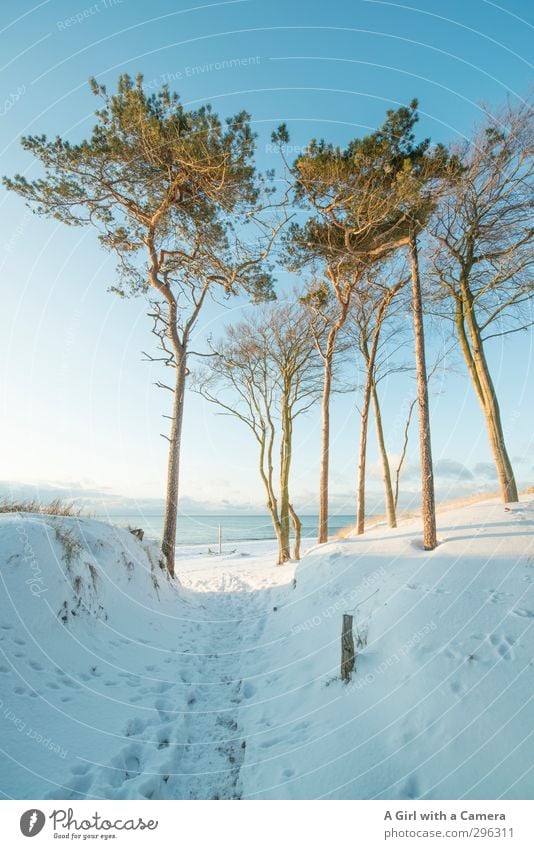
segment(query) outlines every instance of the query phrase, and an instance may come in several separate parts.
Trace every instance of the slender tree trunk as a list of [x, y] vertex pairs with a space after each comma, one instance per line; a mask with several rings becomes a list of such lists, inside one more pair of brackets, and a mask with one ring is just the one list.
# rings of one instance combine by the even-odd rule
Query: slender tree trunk
[[323, 389], [321, 410], [322, 416], [321, 447], [319, 497], [319, 511], [318, 544], [322, 544], [328, 542], [329, 490], [329, 458], [330, 436], [330, 403], [332, 384], [332, 374], [334, 357], [338, 335], [346, 321], [350, 304], [352, 290], [349, 286], [348, 291], [343, 295], [333, 272], [332, 271], [331, 280], [339, 306], [339, 314], [328, 334], [325, 351], [322, 352], [318, 343], [316, 343], [324, 363]]
[[292, 432], [291, 417], [288, 408], [288, 399], [283, 396], [282, 403], [282, 432], [280, 466], [280, 520], [281, 530], [280, 553], [280, 563], [284, 563], [290, 559], [290, 518], [289, 495], [289, 478], [291, 462], [292, 440]]
[[409, 436], [409, 432], [413, 411], [417, 402], [417, 397], [410, 404], [404, 429], [403, 446], [398, 464], [395, 471], [394, 505], [397, 511], [398, 505], [400, 478], [401, 470], [405, 460], [408, 446]]
[[278, 514], [277, 503], [270, 501], [268, 505], [278, 545], [278, 556], [277, 565], [282, 565], [288, 558], [283, 559], [283, 553], [284, 545], [283, 547], [282, 529], [279, 516]]
[[434, 484], [431, 441], [428, 390], [425, 351], [422, 298], [419, 270], [417, 239], [413, 233], [410, 239], [410, 249], [412, 282], [415, 353], [417, 375], [420, 435], [420, 448], [422, 479], [422, 498], [423, 542], [425, 550], [434, 550], [437, 545]]
[[396, 286], [384, 296], [377, 311], [375, 328], [370, 350], [367, 345], [367, 339], [363, 338], [362, 349], [366, 363], [366, 379], [364, 391], [361, 418], [360, 441], [358, 468], [357, 499], [357, 534], [363, 534], [365, 527], [365, 495], [366, 473], [366, 462], [368, 422], [372, 388], [374, 381], [374, 372], [380, 332], [384, 316], [390, 302], [401, 286]]
[[289, 504], [289, 509], [293, 526], [294, 535], [294, 539], [293, 560], [300, 560], [301, 532], [302, 527], [302, 523], [300, 519], [294, 510], [292, 504]]
[[162, 542], [162, 550], [170, 576], [174, 578], [175, 570], [175, 553], [178, 503], [180, 456], [186, 376], [186, 355], [183, 351], [176, 359], [175, 380], [172, 422], [169, 439], [167, 483], [164, 522]]
[[[274, 492], [273, 481], [273, 466], [272, 455], [274, 439], [274, 430], [271, 422], [269, 419], [270, 431], [270, 436], [264, 429], [260, 439], [260, 458], [259, 467], [260, 475], [264, 484], [267, 495], [267, 504], [278, 544], [278, 559], [277, 564], [280, 565], [284, 562], [282, 559], [282, 531], [280, 519], [278, 511], [278, 503]], [[264, 467], [267, 460], [267, 469]]]
[[321, 459], [320, 472], [319, 501], [319, 512], [318, 543], [322, 544], [328, 541], [329, 490], [329, 453], [330, 431], [330, 402], [332, 378], [333, 353], [327, 352], [324, 358], [324, 371], [322, 401]]
[[[456, 322], [460, 343], [473, 384], [485, 418], [491, 448], [499, 480], [503, 503], [519, 501], [518, 491], [512, 466], [505, 443], [499, 405], [486, 357], [482, 338], [474, 310], [471, 294], [466, 282], [462, 281], [462, 301], [457, 305]], [[469, 340], [466, 333], [465, 323], [469, 333]]]
[[372, 380], [371, 391], [375, 421], [378, 445], [382, 464], [386, 512], [386, 516], [389, 527], [393, 528], [397, 527], [396, 508], [393, 491], [390, 466], [385, 443], [379, 399], [375, 380]]
[[368, 365], [368, 369], [364, 391], [361, 418], [358, 469], [357, 500], [357, 534], [363, 534], [365, 529], [365, 495], [366, 461], [368, 423], [371, 389], [371, 382], [370, 377], [372, 373], [372, 366]]

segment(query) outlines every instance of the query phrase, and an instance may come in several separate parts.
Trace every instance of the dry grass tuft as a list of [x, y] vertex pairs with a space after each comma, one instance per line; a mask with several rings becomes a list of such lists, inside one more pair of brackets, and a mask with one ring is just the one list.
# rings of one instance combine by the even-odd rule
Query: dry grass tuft
[[77, 507], [74, 502], [64, 501], [58, 498], [53, 500], [47, 504], [43, 504], [36, 499], [16, 500], [5, 497], [0, 499], [0, 513], [32, 513], [70, 517], [80, 517], [83, 511], [83, 507]]

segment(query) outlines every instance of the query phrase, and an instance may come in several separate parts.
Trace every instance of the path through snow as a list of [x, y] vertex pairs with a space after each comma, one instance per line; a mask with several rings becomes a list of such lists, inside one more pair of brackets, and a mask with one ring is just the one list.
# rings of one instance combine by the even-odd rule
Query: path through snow
[[[148, 548], [128, 532], [93, 520], [0, 515], [0, 587], [6, 596], [0, 614], [0, 749], [8, 764], [4, 793], [19, 799], [204, 799], [531, 798], [534, 751], [532, 720], [534, 657], [534, 501], [503, 508], [496, 500], [442, 512], [439, 517], [439, 545], [433, 553], [422, 550], [419, 520], [404, 520], [395, 531], [379, 525], [361, 537], [309, 547], [295, 575], [293, 564], [275, 567], [272, 543], [243, 543], [233, 555], [208, 557], [202, 548], [180, 550], [177, 582], [168, 582], [156, 547]], [[339, 676], [340, 617], [352, 612], [356, 630], [363, 635], [352, 680], [344, 685]]]
[[[117, 672], [118, 686], [129, 685], [135, 693], [128, 701], [139, 706], [140, 714], [129, 719], [124, 729], [125, 742], [107, 763], [81, 759], [71, 770], [71, 778], [49, 796], [55, 798], [240, 799], [242, 794], [240, 771], [245, 756], [246, 742], [239, 716], [253, 687], [244, 677], [250, 656], [259, 644], [267, 615], [272, 610], [279, 583], [288, 585], [294, 573], [291, 566], [275, 575], [268, 588], [257, 588], [265, 579], [265, 561], [261, 572], [244, 568], [233, 558], [230, 572], [218, 558], [210, 568], [194, 563], [190, 571], [177, 574], [183, 586], [189, 590], [190, 612], [187, 621], [171, 622], [167, 632], [169, 642], [158, 661], [148, 664], [136, 674]], [[273, 558], [270, 554], [265, 560], [270, 564]]]

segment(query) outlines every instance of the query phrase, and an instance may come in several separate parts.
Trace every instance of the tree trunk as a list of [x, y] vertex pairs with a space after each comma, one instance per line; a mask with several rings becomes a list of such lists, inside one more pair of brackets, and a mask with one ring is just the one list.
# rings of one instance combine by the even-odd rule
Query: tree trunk
[[176, 375], [173, 402], [173, 412], [171, 430], [169, 439], [167, 483], [164, 522], [162, 542], [162, 551], [170, 576], [174, 578], [175, 570], [175, 553], [178, 501], [180, 456], [186, 376], [186, 356], [183, 352], [176, 360]]
[[437, 545], [434, 484], [431, 441], [427, 376], [426, 367], [422, 299], [419, 271], [417, 240], [413, 233], [410, 239], [410, 247], [412, 282], [415, 353], [417, 375], [420, 435], [420, 447], [422, 482], [422, 498], [423, 542], [425, 550], [434, 550]]
[[289, 553], [286, 557], [284, 552], [289, 550], [289, 541], [284, 545], [281, 522], [279, 517], [276, 503], [269, 502], [269, 508], [278, 545], [278, 554], [277, 565], [281, 565], [289, 559]]
[[[483, 342], [473, 306], [471, 293], [466, 282], [462, 280], [462, 302], [457, 304], [456, 322], [460, 343], [473, 384], [485, 418], [491, 448], [499, 480], [503, 503], [515, 502], [519, 500], [517, 487], [512, 465], [506, 447], [502, 425], [499, 405], [486, 357]], [[469, 332], [469, 340], [466, 335], [465, 322]]]
[[280, 521], [281, 529], [280, 552], [280, 563], [284, 563], [290, 559], [290, 516], [289, 493], [289, 480], [292, 451], [292, 429], [291, 414], [288, 406], [290, 401], [284, 392], [281, 411], [282, 423], [282, 430], [280, 464]]
[[389, 527], [393, 528], [397, 527], [396, 509], [391, 477], [391, 471], [385, 443], [380, 405], [377, 390], [376, 383], [373, 379], [371, 387], [371, 391], [374, 413], [378, 445], [382, 462], [384, 489], [385, 496], [386, 516]]
[[358, 471], [357, 500], [357, 534], [363, 534], [365, 527], [365, 494], [366, 460], [368, 422], [371, 388], [371, 383], [370, 378], [372, 366], [368, 365], [368, 369], [364, 393], [361, 417]]
[[347, 318], [351, 297], [351, 288], [343, 296], [334, 275], [331, 279], [338, 303], [339, 309], [338, 317], [328, 334], [325, 352], [321, 351], [319, 344], [317, 346], [324, 362], [322, 406], [321, 459], [319, 493], [319, 512], [318, 545], [328, 542], [329, 484], [329, 454], [330, 432], [330, 399], [331, 395], [333, 362], [338, 335], [344, 325]]
[[400, 474], [407, 452], [409, 437], [409, 432], [413, 411], [418, 400], [416, 397], [410, 404], [404, 429], [403, 446], [398, 464], [395, 471], [394, 505], [396, 511], [398, 508], [399, 489], [400, 481]]
[[322, 544], [328, 542], [329, 485], [329, 452], [330, 430], [330, 404], [333, 354], [327, 353], [324, 358], [324, 369], [322, 405], [321, 458], [319, 496], [319, 512], [318, 543]]
[[365, 494], [366, 472], [366, 459], [368, 424], [369, 411], [372, 388], [374, 381], [374, 372], [380, 332], [384, 316], [390, 302], [399, 287], [397, 286], [384, 295], [377, 312], [376, 322], [370, 351], [367, 346], [367, 338], [362, 339], [362, 350], [366, 363], [366, 380], [364, 391], [361, 419], [360, 444], [358, 470], [357, 501], [357, 534], [363, 534], [365, 526]]
[[294, 537], [293, 560], [300, 560], [301, 532], [302, 527], [302, 523], [300, 519], [294, 510], [292, 504], [289, 504], [289, 509], [293, 526]]
[[[278, 503], [274, 492], [273, 481], [273, 467], [272, 456], [274, 437], [274, 431], [271, 420], [269, 421], [270, 429], [270, 434], [264, 429], [259, 439], [260, 447], [260, 458], [259, 467], [260, 475], [264, 484], [267, 495], [267, 504], [271, 517], [278, 545], [278, 558], [277, 565], [282, 564], [282, 540], [281, 525], [278, 510]], [[267, 460], [267, 469], [264, 467]]]

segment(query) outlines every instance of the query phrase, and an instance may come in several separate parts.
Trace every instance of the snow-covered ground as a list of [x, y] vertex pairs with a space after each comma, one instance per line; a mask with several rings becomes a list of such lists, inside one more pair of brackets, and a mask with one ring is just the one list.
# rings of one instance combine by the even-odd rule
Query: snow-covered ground
[[[274, 545], [269, 542], [238, 544], [235, 552], [209, 557], [201, 546], [179, 550], [178, 581], [171, 585], [159, 564], [157, 547], [95, 520], [8, 514], [0, 516], [0, 570], [2, 593], [0, 620], [0, 745], [5, 757], [1, 792], [14, 798], [530, 798], [533, 790], [534, 741], [532, 732], [534, 661], [534, 502], [524, 502], [508, 511], [494, 500], [443, 512], [439, 518], [440, 546], [432, 553], [422, 551], [420, 522], [407, 519], [395, 532], [379, 525], [361, 537], [334, 541], [318, 548], [311, 543], [300, 565], [274, 566]], [[341, 614], [352, 613], [358, 645], [356, 669], [349, 684], [342, 683], [339, 676]]]

